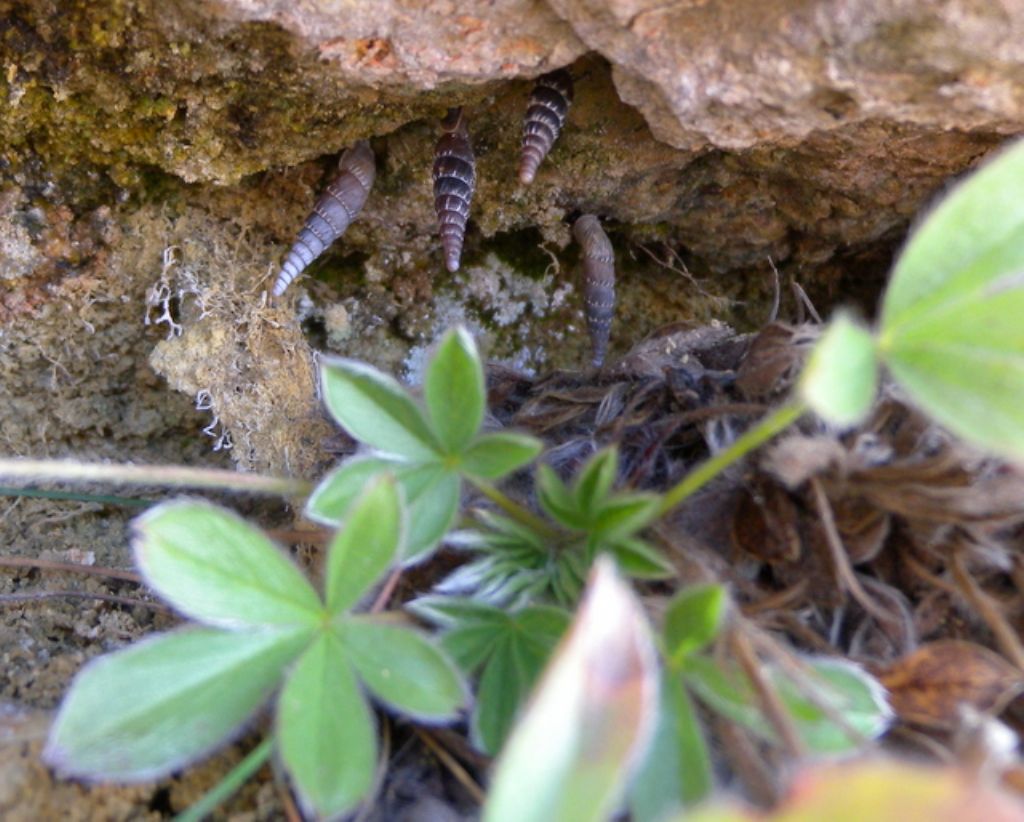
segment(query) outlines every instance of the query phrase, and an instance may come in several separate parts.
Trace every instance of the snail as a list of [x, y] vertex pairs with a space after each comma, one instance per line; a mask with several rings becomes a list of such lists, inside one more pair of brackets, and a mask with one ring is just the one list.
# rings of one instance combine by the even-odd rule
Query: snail
[[366, 140], [361, 140], [343, 153], [339, 161], [339, 174], [329, 185], [317, 201], [283, 263], [273, 286], [272, 295], [276, 297], [282, 295], [292, 281], [326, 250], [334, 241], [344, 233], [363, 207], [375, 179], [375, 160], [373, 152]]
[[529, 184], [534, 180], [538, 167], [551, 149], [563, 126], [573, 97], [573, 83], [571, 75], [567, 70], [562, 69], [540, 76], [532, 92], [524, 122], [519, 177], [520, 183]]
[[583, 283], [586, 320], [591, 341], [593, 355], [592, 364], [596, 367], [602, 366], [607, 350], [615, 302], [615, 280], [613, 248], [597, 217], [593, 215], [583, 215], [576, 220], [573, 226], [573, 235], [582, 248]]
[[475, 188], [475, 159], [462, 107], [451, 108], [442, 122], [443, 134], [436, 146], [433, 172], [435, 208], [438, 218], [441, 239], [447, 270], [454, 273], [459, 267], [471, 202]]

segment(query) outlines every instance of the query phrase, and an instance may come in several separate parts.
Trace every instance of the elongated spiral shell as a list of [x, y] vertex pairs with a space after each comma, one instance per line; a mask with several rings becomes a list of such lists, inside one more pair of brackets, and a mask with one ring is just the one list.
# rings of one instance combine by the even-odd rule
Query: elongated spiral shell
[[599, 366], [603, 363], [607, 350], [615, 303], [615, 287], [614, 254], [611, 242], [603, 230], [597, 217], [592, 215], [582, 215], [574, 224], [573, 233], [582, 250], [583, 277], [585, 312], [592, 348], [594, 366]]
[[541, 163], [551, 149], [565, 122], [568, 110], [573, 98], [573, 83], [571, 75], [567, 70], [561, 69], [541, 76], [532, 91], [524, 123], [519, 174], [520, 181], [525, 185], [532, 182]]
[[318, 200], [286, 257], [274, 284], [272, 295], [276, 297], [284, 293], [293, 280], [327, 249], [339, 237], [344, 233], [363, 207], [375, 179], [375, 158], [368, 142], [362, 139], [343, 153], [339, 161], [339, 173]]
[[443, 134], [436, 146], [433, 173], [435, 209], [438, 216], [440, 234], [447, 270], [454, 273], [459, 267], [471, 202], [475, 189], [475, 158], [469, 136], [468, 129], [461, 107], [451, 109], [442, 122]]

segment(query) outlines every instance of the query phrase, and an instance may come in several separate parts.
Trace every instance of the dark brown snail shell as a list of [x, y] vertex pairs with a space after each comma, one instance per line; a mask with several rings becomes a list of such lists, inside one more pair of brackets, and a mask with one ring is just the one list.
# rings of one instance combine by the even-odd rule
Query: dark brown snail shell
[[292, 281], [326, 250], [334, 241], [344, 233], [363, 207], [375, 179], [375, 158], [368, 142], [363, 139], [343, 153], [339, 161], [339, 174], [327, 187], [316, 203], [284, 261], [273, 286], [272, 295], [276, 297], [282, 295]]
[[591, 340], [594, 366], [602, 365], [607, 351], [615, 303], [615, 286], [614, 253], [611, 243], [601, 226], [599, 219], [593, 215], [583, 215], [574, 222], [573, 233], [582, 250], [583, 284], [586, 319]]
[[565, 122], [569, 106], [573, 98], [573, 83], [571, 75], [567, 70], [562, 69], [540, 76], [531, 94], [524, 123], [519, 176], [520, 183], [529, 184], [534, 180], [538, 168], [551, 149]]
[[442, 122], [443, 134], [436, 146], [433, 173], [435, 210], [438, 216], [440, 234], [447, 270], [454, 273], [459, 267], [471, 202], [475, 188], [475, 159], [463, 111], [460, 107], [451, 109]]

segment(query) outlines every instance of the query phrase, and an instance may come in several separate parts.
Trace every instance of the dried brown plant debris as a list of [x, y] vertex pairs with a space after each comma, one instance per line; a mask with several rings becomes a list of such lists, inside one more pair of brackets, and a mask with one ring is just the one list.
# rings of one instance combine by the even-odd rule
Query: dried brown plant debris
[[[1024, 470], [966, 447], [907, 404], [894, 388], [885, 384], [869, 420], [854, 431], [835, 432], [809, 415], [770, 445], [720, 476], [648, 533], [677, 566], [679, 586], [716, 580], [728, 586], [746, 629], [737, 641], [734, 627], [731, 647], [744, 646], [751, 671], [760, 664], [789, 666], [795, 677], [801, 652], [839, 656], [880, 671], [904, 727], [896, 730], [919, 751], [953, 753], [950, 740], [962, 725], [965, 707], [987, 715], [1002, 711], [1014, 732], [1024, 729], [1024, 713], [1013, 710], [1024, 664]], [[664, 491], [787, 397], [818, 332], [818, 326], [771, 323], [757, 335], [739, 335], [723, 325], [665, 327], [598, 373], [557, 373], [535, 378], [503, 369], [490, 370], [491, 409], [501, 424], [529, 429], [547, 442], [544, 460], [567, 478], [597, 449], [615, 443], [620, 450], [619, 486]], [[755, 794], [773, 792], [752, 770], [741, 731], [729, 737], [727, 756]], [[655, 612], [676, 586], [651, 587], [647, 599]], [[529, 498], [529, 479], [518, 489]]]
[[895, 661], [879, 672], [879, 679], [889, 692], [892, 707], [902, 720], [929, 728], [952, 730], [958, 726], [962, 707], [966, 705], [985, 713], [998, 711], [1024, 688], [1024, 674], [995, 653], [977, 644], [958, 640], [941, 640], [923, 645], [914, 652]]

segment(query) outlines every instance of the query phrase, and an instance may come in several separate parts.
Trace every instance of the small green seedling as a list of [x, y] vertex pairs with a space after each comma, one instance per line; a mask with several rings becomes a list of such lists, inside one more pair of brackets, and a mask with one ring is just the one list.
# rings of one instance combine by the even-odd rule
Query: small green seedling
[[496, 765], [483, 822], [549, 822], [556, 819], [577, 822], [606, 819], [617, 810], [632, 771], [642, 757], [655, 722], [658, 699], [658, 668], [654, 641], [640, 602], [616, 571], [613, 560], [603, 555], [595, 564], [586, 593], [570, 629], [547, 666], [520, 722], [516, 726]]
[[500, 750], [517, 714], [570, 621], [570, 615], [562, 609], [545, 605], [526, 605], [511, 611], [469, 599], [446, 596], [428, 596], [416, 600], [409, 606], [412, 611], [442, 628], [442, 646], [468, 675], [480, 672], [471, 724], [471, 737], [474, 744], [488, 754], [495, 755]]
[[[863, 669], [845, 660], [826, 658], [807, 658], [802, 661], [807, 673], [798, 681], [776, 666], [766, 668], [766, 679], [778, 695], [791, 720], [803, 747], [812, 755], [849, 754], [880, 735], [888, 728], [893, 716], [882, 686]], [[683, 680], [703, 702], [717, 712], [769, 742], [778, 742], [773, 728], [759, 708], [754, 688], [738, 666], [698, 656], [689, 659], [683, 672]]]
[[486, 511], [475, 513], [483, 528], [453, 535], [452, 544], [477, 551], [482, 556], [458, 569], [435, 589], [440, 593], [469, 593], [474, 599], [497, 606], [515, 606], [534, 601], [553, 601], [564, 608], [575, 606], [594, 558], [603, 552], [613, 556], [622, 572], [636, 579], [658, 580], [673, 577], [674, 569], [664, 557], [636, 535], [656, 518], [662, 498], [654, 493], [611, 490], [618, 470], [617, 449], [608, 447], [595, 454], [581, 470], [571, 487], [566, 485], [550, 467], [541, 463], [536, 472], [537, 499], [541, 508], [558, 527], [535, 527], [530, 523]]
[[354, 609], [400, 554], [403, 518], [399, 488], [386, 476], [373, 484], [357, 501], [327, 550], [324, 598], [266, 536], [233, 513], [203, 502], [186, 500], [162, 504], [136, 521], [135, 557], [146, 582], [177, 609], [201, 624], [157, 636], [92, 662], [77, 675], [53, 725], [45, 752], [46, 761], [67, 775], [124, 781], [158, 779], [200, 758], [239, 733], [277, 690], [274, 746], [304, 808], [317, 818], [335, 818], [358, 804], [370, 791], [377, 765], [377, 741], [373, 715], [362, 689], [394, 710], [423, 721], [451, 721], [466, 698], [463, 680], [447, 656], [425, 637], [390, 616], [353, 613]]
[[322, 390], [327, 407], [339, 423], [369, 452], [342, 464], [322, 481], [308, 501], [306, 512], [312, 519], [331, 525], [338, 525], [361, 488], [373, 477], [385, 471], [395, 475], [405, 492], [410, 509], [408, 541], [402, 558], [407, 561], [423, 559], [438, 543], [454, 522], [459, 506], [462, 479], [467, 479], [486, 492], [491, 490], [490, 483], [534, 460], [542, 444], [532, 437], [511, 432], [482, 433], [486, 398], [483, 368], [473, 338], [459, 327], [445, 334], [426, 370], [423, 389], [425, 409], [391, 377], [361, 362], [343, 359], [325, 359], [322, 369]]
[[[743, 671], [733, 662], [719, 660], [702, 653], [720, 634], [729, 611], [729, 599], [722, 586], [714, 584], [690, 587], [676, 595], [666, 608], [662, 638], [663, 671], [657, 729], [651, 747], [631, 790], [631, 811], [636, 822], [654, 822], [680, 808], [689, 807], [707, 798], [714, 788], [711, 758], [691, 694], [717, 713], [742, 726], [769, 743], [778, 743], [773, 725], [762, 710], [758, 696]], [[775, 666], [766, 666], [765, 675], [807, 753], [818, 756], [851, 753], [886, 730], [893, 716], [881, 687], [875, 679], [857, 666], [840, 660], [809, 659], [802, 662], [807, 672], [798, 683]]]
[[661, 640], [663, 664], [658, 720], [652, 743], [631, 790], [630, 809], [636, 822], [660, 819], [676, 808], [692, 805], [706, 798], [712, 792], [713, 780], [711, 758], [696, 711], [682, 678], [683, 667], [692, 656], [703, 650], [717, 638], [727, 615], [728, 599], [723, 586], [710, 584], [688, 588], [673, 598], [666, 610]]

